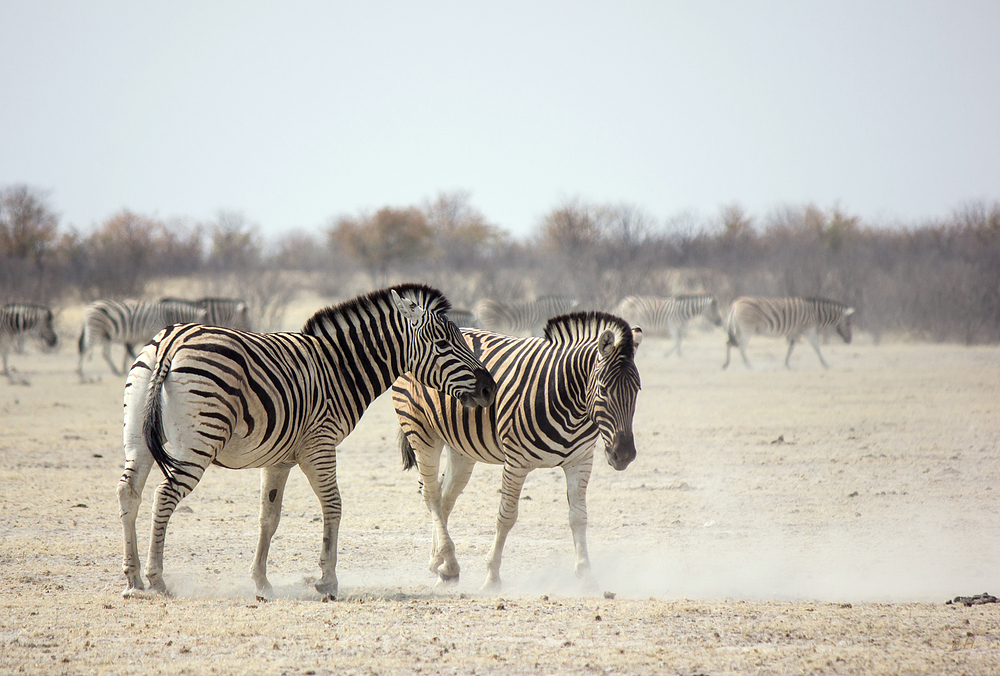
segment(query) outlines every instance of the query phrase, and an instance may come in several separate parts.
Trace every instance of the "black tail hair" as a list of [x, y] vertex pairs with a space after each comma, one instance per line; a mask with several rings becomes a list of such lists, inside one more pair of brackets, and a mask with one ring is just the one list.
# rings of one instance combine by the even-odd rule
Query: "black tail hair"
[[417, 465], [416, 460], [415, 452], [406, 435], [401, 427], [398, 431], [398, 442], [399, 448], [402, 458], [403, 467], [404, 471], [412, 469]]
[[170, 371], [170, 359], [165, 357], [157, 363], [152, 375], [147, 393], [144, 409], [143, 431], [146, 444], [156, 463], [167, 479], [172, 483], [177, 483], [176, 477], [178, 473], [185, 473], [182, 468], [182, 464], [168, 454], [164, 446], [166, 439], [165, 433], [163, 428], [161, 396], [163, 383]]

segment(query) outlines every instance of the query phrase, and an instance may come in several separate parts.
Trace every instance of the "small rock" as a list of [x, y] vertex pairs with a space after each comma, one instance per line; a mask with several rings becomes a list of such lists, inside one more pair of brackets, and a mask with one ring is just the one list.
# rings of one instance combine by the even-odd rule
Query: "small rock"
[[616, 597], [616, 593], [608, 591], [604, 591], [603, 595], [605, 599], [612, 600]]

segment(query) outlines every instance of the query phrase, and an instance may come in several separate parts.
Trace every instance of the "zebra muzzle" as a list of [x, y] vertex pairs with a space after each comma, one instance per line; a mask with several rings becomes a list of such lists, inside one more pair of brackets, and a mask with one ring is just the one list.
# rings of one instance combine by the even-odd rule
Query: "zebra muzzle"
[[611, 444], [606, 447], [606, 457], [608, 462], [615, 470], [620, 471], [624, 470], [636, 458], [636, 452], [634, 442], [634, 435], [630, 432], [616, 432]]
[[473, 391], [460, 396], [459, 399], [464, 406], [473, 407], [483, 407], [491, 405], [494, 401], [497, 388], [496, 383], [489, 371], [485, 369], [478, 369], [475, 371], [476, 381], [475, 386]]

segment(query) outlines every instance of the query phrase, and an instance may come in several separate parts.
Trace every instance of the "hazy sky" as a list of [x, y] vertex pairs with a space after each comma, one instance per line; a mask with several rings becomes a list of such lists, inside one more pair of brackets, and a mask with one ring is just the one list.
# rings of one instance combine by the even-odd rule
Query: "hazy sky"
[[544, 214], [567, 200], [632, 203], [660, 220], [689, 210], [705, 218], [736, 201], [758, 216], [784, 204], [834, 206], [874, 221], [916, 221], [948, 214], [968, 201], [1000, 198], [1000, 2], [652, 2], [170, 2], [0, 2], [0, 185], [24, 183], [47, 190], [64, 223], [87, 229], [124, 207], [163, 218], [211, 219], [220, 209], [241, 210], [267, 234], [320, 227], [337, 214], [422, 203], [442, 191], [466, 190], [487, 219], [519, 236], [531, 232]]

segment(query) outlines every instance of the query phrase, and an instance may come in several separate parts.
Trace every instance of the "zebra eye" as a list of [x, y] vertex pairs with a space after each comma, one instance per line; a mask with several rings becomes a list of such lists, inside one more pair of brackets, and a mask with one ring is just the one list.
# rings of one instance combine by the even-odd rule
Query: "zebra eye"
[[437, 339], [435, 343], [436, 348], [441, 351], [447, 351], [451, 346], [450, 342], [444, 339]]

